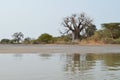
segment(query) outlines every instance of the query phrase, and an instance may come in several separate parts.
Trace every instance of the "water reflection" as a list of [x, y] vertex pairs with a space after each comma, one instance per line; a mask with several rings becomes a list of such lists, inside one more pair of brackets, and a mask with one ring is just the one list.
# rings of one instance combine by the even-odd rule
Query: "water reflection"
[[70, 71], [74, 73], [78, 72], [76, 71], [87, 70], [91, 69], [91, 66], [95, 63], [90, 63], [88, 59], [90, 56], [88, 56], [85, 54], [78, 54], [77, 53], [70, 55], [66, 55], [66, 59], [65, 57], [66, 61], [65, 66], [65, 71]]
[[21, 54], [13, 54], [13, 57], [17, 60], [22, 60], [23, 55]]
[[116, 54], [115, 53], [103, 54], [82, 54], [77, 53], [73, 54], [0, 54], [0, 80], [57, 80], [55, 79], [60, 80], [117, 80], [119, 79], [120, 69], [120, 53]]
[[[64, 59], [65, 59], [64, 71], [70, 76], [73, 75], [75, 75], [71, 77], [73, 78], [70, 77], [70, 79], [75, 80], [73, 79], [84, 80], [97, 80], [101, 79], [101, 76], [104, 80], [108, 80], [112, 78], [114, 74], [114, 78], [115, 77], [119, 78], [118, 74], [120, 73], [120, 54], [111, 54], [113, 53], [109, 54], [111, 53], [107, 54], [80, 54], [74, 53], [76, 54], [67, 54]], [[95, 75], [97, 76], [99, 77], [95, 77]], [[100, 77], [97, 75], [101, 75]], [[110, 76], [111, 74], [112, 76]], [[75, 76], [77, 77], [74, 77]], [[106, 77], [107, 76], [109, 77]]]
[[69, 54], [65, 56], [66, 62], [65, 69], [67, 72], [68, 69], [72, 69], [70, 70], [74, 72], [76, 69], [75, 68], [75, 67], [78, 68], [77, 70], [81, 70], [80, 69], [81, 68], [86, 70], [91, 68], [88, 66], [95, 66], [95, 63], [97, 63], [97, 61], [104, 62], [102, 64], [103, 66], [114, 67], [119, 67], [120, 65], [120, 54], [111, 54], [113, 53], [109, 54], [80, 54], [74, 53], [76, 54]]
[[20, 58], [24, 55], [20, 54], [15, 54], [12, 56]]
[[103, 58], [106, 65], [111, 67], [115, 67], [120, 66], [120, 55], [116, 54], [110, 54], [108, 55], [107, 53], [106, 56], [105, 54]]
[[39, 54], [39, 56], [45, 59], [48, 59], [53, 55], [49, 54], [45, 54], [47, 53], [43, 54]]

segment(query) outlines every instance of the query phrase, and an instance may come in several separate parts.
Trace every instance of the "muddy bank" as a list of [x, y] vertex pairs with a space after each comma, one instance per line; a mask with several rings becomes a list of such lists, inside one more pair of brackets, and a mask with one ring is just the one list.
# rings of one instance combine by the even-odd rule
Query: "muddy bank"
[[13, 44], [7, 45], [0, 44], [0, 53], [120, 53], [120, 45], [29, 45], [19, 44], [11, 45]]

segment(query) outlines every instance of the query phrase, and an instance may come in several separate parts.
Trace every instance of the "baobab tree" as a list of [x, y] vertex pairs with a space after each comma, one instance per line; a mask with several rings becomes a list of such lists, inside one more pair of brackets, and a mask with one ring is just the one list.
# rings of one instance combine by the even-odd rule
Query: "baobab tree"
[[75, 14], [69, 17], [64, 18], [63, 23], [62, 21], [62, 25], [65, 27], [65, 31], [64, 32], [60, 32], [64, 34], [67, 33], [68, 35], [68, 33], [72, 34], [72, 39], [75, 40], [83, 40], [81, 39], [89, 37], [93, 35], [96, 29], [96, 27], [92, 22], [94, 21], [88, 17], [85, 13], [80, 13], [82, 14], [78, 15]]

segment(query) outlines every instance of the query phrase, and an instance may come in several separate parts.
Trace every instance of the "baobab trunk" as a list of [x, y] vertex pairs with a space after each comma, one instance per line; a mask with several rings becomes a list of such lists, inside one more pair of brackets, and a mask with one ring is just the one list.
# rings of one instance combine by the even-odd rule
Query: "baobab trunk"
[[72, 32], [72, 41], [76, 41], [80, 40], [80, 33], [75, 31], [76, 32]]

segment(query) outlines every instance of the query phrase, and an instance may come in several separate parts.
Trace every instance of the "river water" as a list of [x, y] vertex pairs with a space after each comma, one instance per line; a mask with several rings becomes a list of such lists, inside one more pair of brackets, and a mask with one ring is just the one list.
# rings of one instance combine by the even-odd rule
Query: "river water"
[[0, 80], [120, 80], [120, 53], [116, 53], [98, 54], [91, 54], [93, 53], [85, 54], [80, 54], [76, 53], [72, 54], [63, 54], [59, 53], [49, 54], [41, 54], [37, 53], [39, 54], [0, 54]]

